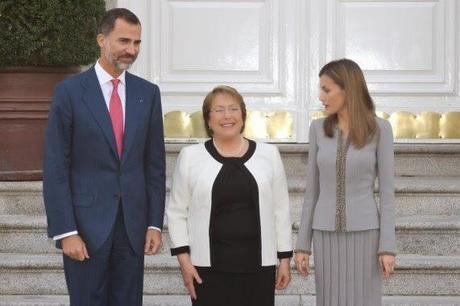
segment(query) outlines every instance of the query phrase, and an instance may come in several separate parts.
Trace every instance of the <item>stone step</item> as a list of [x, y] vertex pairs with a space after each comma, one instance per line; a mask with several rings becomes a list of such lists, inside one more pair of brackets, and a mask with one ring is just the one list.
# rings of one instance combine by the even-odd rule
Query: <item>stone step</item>
[[[390, 295], [460, 296], [460, 288], [458, 284], [460, 280], [460, 256], [426, 256], [406, 254], [397, 256], [396, 271], [392, 278], [384, 283], [384, 294]], [[62, 256], [58, 254], [32, 254], [0, 253], [0, 295], [45, 295], [66, 294], [66, 287], [62, 267]], [[176, 259], [171, 256], [161, 255], [146, 257], [145, 272], [144, 293], [148, 295], [182, 295], [186, 294]], [[292, 264], [292, 281], [289, 287], [281, 293], [287, 295], [310, 295], [314, 293], [314, 281], [312, 275], [305, 279], [300, 277], [295, 271]]]
[[[460, 215], [460, 178], [454, 177], [395, 177], [395, 208], [397, 217], [420, 215]], [[306, 184], [305, 179], [299, 178], [290, 178], [288, 183], [289, 187], [292, 219], [296, 221], [300, 220]], [[375, 195], [378, 201], [378, 188], [376, 188]]]
[[[460, 144], [456, 143], [449, 144], [445, 143], [419, 144], [409, 143], [407, 144], [395, 144], [395, 173], [399, 176], [460, 176], [460, 167], [457, 166], [460, 164]], [[281, 154], [286, 171], [288, 176], [304, 176], [306, 168], [308, 152], [308, 144], [277, 144]], [[170, 176], [174, 168], [178, 153], [181, 148], [190, 144], [166, 144], [166, 150], [167, 154], [166, 158], [167, 168], [167, 175]]]
[[460, 255], [460, 216], [416, 216], [412, 217], [397, 217], [396, 240], [397, 249], [398, 253], [407, 253], [427, 255]]
[[20, 182], [0, 182], [0, 214], [6, 215], [7, 214], [16, 215], [21, 214], [40, 215], [44, 215], [45, 211], [43, 202], [42, 185], [42, 181], [33, 182], [24, 181]]
[[[60, 253], [62, 252], [55, 247], [55, 242], [51, 239], [47, 237], [47, 231], [46, 216], [16, 215], [0, 215], [0, 239], [3, 243], [0, 246], [0, 252], [7, 253]], [[170, 241], [166, 225], [162, 234], [163, 246], [162, 244], [161, 253], [169, 254], [170, 250]]]
[[[396, 239], [397, 253], [402, 254], [439, 255], [460, 255], [460, 216], [414, 216], [412, 217], [398, 217], [396, 220]], [[296, 221], [293, 225], [294, 235], [294, 242], [297, 238], [297, 233], [300, 223]]]
[[[460, 306], [460, 297], [456, 296], [437, 297], [419, 296], [383, 296], [383, 306]], [[4, 296], [0, 296], [0, 306], [69, 306], [68, 296], [60, 295], [33, 296], [21, 295], [15, 296], [8, 295]], [[143, 306], [190, 306], [190, 298], [185, 295], [144, 295]], [[304, 295], [275, 295], [275, 306], [315, 306], [315, 297]]]
[[[426, 215], [460, 215], [460, 178], [456, 177], [396, 177], [395, 181], [396, 209], [397, 216]], [[44, 215], [44, 207], [42, 195], [42, 182], [0, 182], [0, 215]], [[290, 194], [291, 208], [294, 221], [299, 218], [305, 190], [306, 182], [304, 178], [294, 177], [289, 177], [288, 182]], [[166, 186], [169, 192], [169, 179]]]
[[[395, 212], [397, 217], [423, 216], [430, 215], [434, 216], [447, 215], [455, 215], [460, 216], [460, 193], [395, 193]], [[291, 192], [290, 194], [291, 212], [292, 221], [299, 221], [301, 215], [304, 198], [304, 194]]]
[[[68, 296], [59, 295], [37, 296], [13, 296], [0, 296], [0, 306], [69, 306], [69, 301]], [[183, 295], [144, 295], [143, 302], [143, 306], [190, 306], [191, 304], [189, 296]], [[315, 304], [314, 297], [310, 296], [302, 297], [303, 305], [301, 301], [301, 296], [277, 295], [275, 298], [275, 306], [292, 306], [305, 305], [312, 306]], [[447, 305], [449, 304], [442, 304], [442, 306]]]
[[[398, 253], [406, 253], [430, 255], [460, 255], [460, 216], [413, 216], [411, 217], [399, 217], [396, 222], [397, 232], [397, 245]], [[47, 238], [46, 229], [46, 219], [44, 216], [10, 215], [0, 215], [0, 241], [4, 241], [0, 246], [0, 252], [8, 252], [49, 253], [56, 253], [53, 240]], [[162, 252], [168, 253], [170, 244], [166, 226], [163, 235], [163, 248]], [[297, 235], [298, 222], [294, 222], [293, 226], [294, 234], [293, 238], [295, 243]]]
[[427, 144], [420, 144], [408, 143], [406, 144], [394, 144], [395, 156], [395, 172], [397, 176], [460, 176], [460, 167], [457, 166], [460, 164], [460, 143], [450, 144], [441, 144], [437, 143]]

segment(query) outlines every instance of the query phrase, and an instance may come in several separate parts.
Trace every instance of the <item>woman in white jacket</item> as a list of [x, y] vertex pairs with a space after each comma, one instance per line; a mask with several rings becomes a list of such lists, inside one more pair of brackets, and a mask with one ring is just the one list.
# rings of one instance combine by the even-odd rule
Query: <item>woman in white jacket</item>
[[[276, 146], [262, 143], [257, 143], [242, 136], [246, 117], [246, 109], [241, 95], [233, 88], [226, 86], [219, 86], [207, 95], [203, 104], [203, 116], [210, 139], [204, 143], [189, 146], [182, 149], [177, 160], [167, 212], [172, 255], [177, 255], [185, 284], [192, 299], [192, 305], [230, 305], [234, 306], [249, 305], [269, 306], [274, 305], [274, 289], [284, 289], [290, 281], [290, 272], [289, 263], [292, 256], [291, 237], [291, 226], [287, 185], [283, 164]], [[276, 269], [278, 258], [280, 263]]]

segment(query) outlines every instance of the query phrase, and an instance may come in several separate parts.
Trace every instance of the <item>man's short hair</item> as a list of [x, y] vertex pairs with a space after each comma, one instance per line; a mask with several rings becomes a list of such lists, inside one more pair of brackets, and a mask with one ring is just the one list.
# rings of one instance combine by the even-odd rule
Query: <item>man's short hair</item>
[[115, 25], [116, 20], [120, 18], [129, 23], [135, 25], [141, 25], [140, 21], [136, 15], [128, 9], [122, 8], [116, 8], [106, 11], [101, 20], [100, 24], [98, 28], [98, 34], [108, 35], [113, 29]]

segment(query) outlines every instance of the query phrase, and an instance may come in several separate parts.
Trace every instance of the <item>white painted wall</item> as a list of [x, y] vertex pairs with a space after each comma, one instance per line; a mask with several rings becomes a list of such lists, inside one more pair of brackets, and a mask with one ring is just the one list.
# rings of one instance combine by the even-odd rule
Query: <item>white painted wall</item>
[[261, 110], [286, 110], [292, 112], [296, 128], [294, 139], [299, 142], [306, 142], [310, 111], [322, 109], [318, 97], [318, 70], [331, 59], [346, 57], [357, 61], [363, 69], [378, 110], [388, 112], [403, 110], [412, 112], [429, 111], [460, 111], [460, 29], [460, 1], [450, 0], [375, 1], [371, 0], [156, 0], [110, 0], [107, 7], [127, 7], [139, 16], [143, 26], [142, 51], [131, 71], [156, 83], [162, 90], [164, 112], [175, 110], [196, 111], [200, 109], [204, 95], [216, 85], [223, 84], [234, 86], [242, 93], [249, 108]]

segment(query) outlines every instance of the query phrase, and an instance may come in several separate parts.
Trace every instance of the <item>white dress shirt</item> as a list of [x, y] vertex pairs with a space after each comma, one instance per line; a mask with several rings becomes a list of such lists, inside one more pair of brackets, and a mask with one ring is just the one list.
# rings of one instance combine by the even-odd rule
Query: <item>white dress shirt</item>
[[[106, 105], [108, 110], [110, 109], [110, 99], [112, 94], [113, 88], [113, 83], [111, 82], [114, 78], [106, 71], [103, 68], [99, 63], [99, 61], [97, 61], [94, 67], [96, 75], [100, 85]], [[125, 125], [126, 96], [126, 86], [125, 77], [126, 73], [124, 71], [116, 78], [120, 80], [118, 87], [118, 94], [120, 98], [122, 107], [123, 119], [123, 130]], [[70, 232], [64, 233], [53, 237], [53, 240], [59, 240], [69, 236], [76, 235], [78, 234], [78, 231], [72, 231]], [[161, 232], [161, 229], [153, 226], [149, 226], [148, 228], [157, 230]]]

